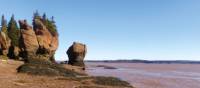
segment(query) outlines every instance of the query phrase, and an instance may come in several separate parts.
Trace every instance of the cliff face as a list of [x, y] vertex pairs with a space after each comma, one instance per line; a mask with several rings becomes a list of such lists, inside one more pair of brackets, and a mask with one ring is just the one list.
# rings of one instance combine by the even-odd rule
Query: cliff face
[[7, 55], [9, 50], [10, 44], [11, 46], [11, 41], [6, 35], [4, 32], [0, 32], [0, 44], [1, 54], [3, 55]]
[[[58, 35], [59, 34], [55, 33], [57, 35], [52, 35], [49, 30], [44, 24], [41, 19], [35, 19], [33, 23], [34, 25], [34, 29], [37, 39], [39, 46], [39, 48], [37, 54], [42, 54], [49, 58], [53, 58], [54, 54], [58, 47]], [[49, 60], [53, 61], [55, 60], [51, 59]]]
[[34, 31], [30, 25], [29, 26], [25, 20], [21, 20], [19, 21], [20, 27], [20, 31], [21, 35], [20, 42], [22, 45], [20, 47], [22, 51], [23, 49], [23, 53], [27, 53], [22, 57], [27, 58], [30, 56], [35, 56], [37, 51], [39, 48], [39, 46], [37, 38]]
[[34, 22], [34, 29], [25, 21], [27, 20], [21, 20], [19, 21], [20, 27], [21, 32], [20, 30], [21, 35], [20, 42], [22, 45], [20, 47], [21, 50], [23, 50], [23, 57], [27, 59], [32, 58], [38, 57], [38, 58], [42, 56], [42, 59], [44, 59], [48, 61], [54, 61], [54, 57], [53, 59], [54, 54], [57, 49], [58, 45], [58, 35], [54, 36], [53, 36], [42, 22], [41, 20], [37, 19], [36, 19], [32, 22]]

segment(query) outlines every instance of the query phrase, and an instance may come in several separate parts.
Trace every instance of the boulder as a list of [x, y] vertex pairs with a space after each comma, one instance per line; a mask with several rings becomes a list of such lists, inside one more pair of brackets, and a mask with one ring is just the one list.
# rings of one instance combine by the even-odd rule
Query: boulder
[[84, 68], [85, 67], [84, 62], [85, 61], [83, 61], [87, 52], [87, 49], [85, 44], [77, 43], [79, 42], [74, 42], [73, 45], [71, 45], [67, 51], [67, 54], [69, 58], [68, 64], [74, 65], [75, 66], [79, 66]]
[[20, 42], [21, 43], [20, 47], [23, 52], [24, 50], [24, 52], [23, 56], [24, 54], [26, 58], [29, 57], [33, 56], [33, 57], [35, 56], [37, 51], [39, 47], [39, 45], [37, 39], [37, 38], [34, 31], [31, 26], [27, 24], [26, 20], [21, 20], [19, 21], [20, 27], [20, 31], [21, 35]]

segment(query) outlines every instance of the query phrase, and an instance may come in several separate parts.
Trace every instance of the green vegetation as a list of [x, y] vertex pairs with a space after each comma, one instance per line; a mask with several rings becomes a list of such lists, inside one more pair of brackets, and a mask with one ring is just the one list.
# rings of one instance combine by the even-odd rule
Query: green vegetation
[[52, 76], [58, 76], [71, 77], [75, 77], [80, 75], [81, 76], [86, 74], [81, 74], [73, 71], [71, 70], [66, 69], [60, 65], [58, 64], [52, 63], [48, 61], [47, 61], [46, 57], [32, 57], [34, 58], [29, 58], [27, 62], [28, 63], [26, 63], [18, 68], [18, 70], [17, 68], [18, 72], [31, 74], [33, 75], [37, 75]]
[[4, 15], [2, 15], [1, 24], [2, 28], [1, 26], [1, 31], [4, 32], [7, 36], [7, 21], [5, 19]]
[[11, 40], [11, 46], [14, 46], [12, 47], [17, 46], [19, 45], [19, 43], [20, 34], [19, 30], [16, 20], [14, 19], [14, 15], [12, 15], [10, 22], [9, 20], [8, 29], [8, 35]]
[[[135, 88], [131, 86], [128, 82], [124, 81], [121, 80], [121, 79], [113, 77], [96, 76], [93, 77], [89, 76], [85, 76], [83, 77], [67, 77], [57, 78], [57, 80], [69, 80], [78, 81], [82, 83], [84, 85], [77, 87], [80, 88], [103, 88], [105, 87], [101, 87], [101, 86], [113, 86], [119, 88]], [[99, 85], [100, 87], [94, 86], [89, 85], [85, 85], [85, 81], [86, 82], [89, 80], [93, 83], [97, 85]]]
[[33, 15], [33, 20], [36, 19], [41, 19], [39, 12], [36, 10], [36, 11]]
[[57, 32], [57, 29], [55, 24], [54, 17], [52, 16], [50, 21], [47, 17], [46, 19], [46, 14], [44, 12], [42, 19], [43, 24], [44, 24], [52, 35], [55, 36]]
[[55, 26], [55, 21], [54, 21], [52, 16], [52, 20], [47, 19], [46, 22], [46, 24], [45, 25], [52, 35], [55, 36], [57, 33], [56, 24]]
[[49, 19], [47, 18], [45, 12], [42, 17], [40, 15], [37, 10], [33, 15], [33, 26], [35, 30], [36, 24], [35, 26], [34, 20], [37, 19], [41, 20], [46, 27], [53, 36], [57, 35], [57, 28], [55, 24], [54, 18], [52, 15], [51, 19]]
[[[12, 43], [7, 45], [11, 45], [7, 48], [9, 48], [7, 56], [10, 58], [14, 59], [18, 59], [18, 56], [14, 56], [16, 55], [15, 52], [14, 53], [16, 47], [21, 47], [19, 46], [20, 42], [20, 32], [17, 21], [15, 19], [14, 15], [12, 15], [10, 20], [7, 24], [7, 21], [4, 16], [3, 14], [1, 20], [1, 25], [0, 30], [2, 33], [3, 31], [6, 37], [6, 41], [9, 43], [11, 43], [8, 41], [12, 41], [10, 42]], [[34, 27], [34, 30], [37, 25], [34, 24], [35, 19], [40, 19], [38, 20], [42, 22], [45, 27], [46, 25], [46, 27], [53, 36], [55, 36], [59, 33], [57, 33], [57, 29], [55, 24], [54, 17], [50, 18], [52, 19], [50, 21], [47, 17], [46, 19], [46, 14], [42, 15], [44, 16], [42, 18], [37, 10], [33, 15], [33, 29]], [[54, 60], [54, 57], [51, 57], [51, 60]], [[20, 53], [21, 55], [21, 52]]]
[[107, 77], [100, 76], [92, 78], [94, 79], [94, 83], [101, 85], [114, 86], [116, 86], [121, 87], [119, 86], [124, 87], [133, 88], [128, 82], [120, 80], [120, 79], [113, 77]]
[[1, 32], [3, 32], [5, 34], [6, 38], [7, 41], [9, 39], [8, 35], [7, 26], [7, 21], [4, 16], [5, 15], [2, 15], [1, 24]]

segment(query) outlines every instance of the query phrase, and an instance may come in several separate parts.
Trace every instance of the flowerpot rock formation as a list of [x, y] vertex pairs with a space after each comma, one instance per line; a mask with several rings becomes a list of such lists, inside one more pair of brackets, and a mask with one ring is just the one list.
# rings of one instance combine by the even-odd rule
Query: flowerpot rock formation
[[23, 52], [23, 55], [27, 60], [30, 59], [37, 57], [38, 58], [43, 57], [40, 59], [42, 59], [53, 62], [55, 61], [54, 58], [54, 54], [57, 49], [58, 45], [58, 36], [57, 32], [56, 35], [52, 35], [46, 27], [42, 22], [40, 19], [35, 19], [34, 22], [34, 29], [25, 21], [27, 20], [21, 20], [19, 21], [20, 27], [21, 38], [20, 39], [21, 46], [20, 47]]
[[67, 51], [67, 54], [69, 58], [68, 64], [75, 66], [79, 66], [84, 68], [85, 66], [84, 61], [83, 61], [87, 52], [87, 48], [85, 44], [80, 43], [76, 42], [74, 42], [73, 45], [71, 45]]

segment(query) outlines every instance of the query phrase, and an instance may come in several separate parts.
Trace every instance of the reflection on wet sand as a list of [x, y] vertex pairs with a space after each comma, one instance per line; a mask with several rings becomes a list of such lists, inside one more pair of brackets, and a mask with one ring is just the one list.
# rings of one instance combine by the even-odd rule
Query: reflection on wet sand
[[[87, 73], [91, 74], [89, 75], [100, 76], [113, 76], [118, 77], [129, 82], [133, 85], [138, 88], [200, 88], [200, 84], [199, 86], [200, 80], [200, 70], [197, 68], [200, 68], [200, 65], [196, 64], [152, 64], [132, 63], [113, 63], [93, 62], [88, 62], [87, 65]], [[98, 66], [98, 65], [111, 67], [115, 67], [117, 69], [106, 69], [103, 67]]]

